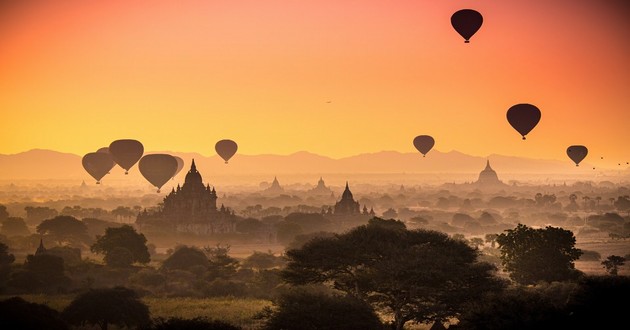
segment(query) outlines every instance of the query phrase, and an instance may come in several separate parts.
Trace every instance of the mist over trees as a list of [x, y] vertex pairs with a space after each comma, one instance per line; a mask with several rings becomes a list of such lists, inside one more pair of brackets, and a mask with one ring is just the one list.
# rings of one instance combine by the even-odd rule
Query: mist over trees
[[[412, 328], [420, 324], [437, 327], [480, 329], [535, 328], [547, 324], [575, 324], [577, 309], [581, 320], [611, 316], [606, 309], [589, 315], [567, 292], [580, 293], [594, 274], [627, 278], [627, 252], [622, 248], [630, 234], [629, 216], [617, 208], [628, 192], [625, 187], [608, 184], [576, 183], [572, 185], [517, 186], [494, 192], [447, 184], [437, 187], [365, 185], [353, 190], [362, 214], [342, 217], [328, 212], [338, 199], [332, 196], [310, 196], [302, 191], [285, 188], [284, 195], [265, 195], [249, 191], [236, 191], [219, 197], [235, 214], [234, 231], [203, 236], [139, 226], [132, 221], [145, 207], [132, 207], [113, 196], [108, 208], [92, 204], [86, 208], [79, 202], [41, 204], [7, 203], [7, 216], [0, 229], [0, 271], [0, 301], [16, 295], [42, 294], [52, 298], [67, 294], [74, 299], [89, 291], [122, 287], [132, 290], [152, 312], [157, 299], [163, 304], [180, 299], [234, 299], [266, 301], [268, 309], [261, 306], [244, 321], [219, 324], [215, 316], [198, 318], [151, 314], [149, 322], [138, 327], [146, 329], [193, 326], [204, 327], [273, 328], [274, 324], [297, 328], [312, 325], [333, 327], [349, 320], [365, 328]], [[81, 324], [74, 320], [60, 318], [66, 325]], [[348, 318], [350, 308], [363, 317]], [[161, 205], [147, 199], [147, 209]], [[334, 304], [338, 301], [344, 301], [346, 310]], [[46, 249], [36, 253], [41, 241]], [[378, 216], [362, 213], [373, 209]]]

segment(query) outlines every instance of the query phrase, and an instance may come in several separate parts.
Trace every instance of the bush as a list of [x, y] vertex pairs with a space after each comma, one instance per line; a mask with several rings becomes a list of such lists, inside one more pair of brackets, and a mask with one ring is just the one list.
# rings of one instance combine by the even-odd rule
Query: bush
[[165, 319], [159, 318], [153, 321], [152, 325], [142, 329], [147, 330], [240, 330], [241, 328], [219, 320], [210, 320], [201, 317], [197, 317], [192, 319], [173, 318]]
[[359, 330], [384, 329], [380, 320], [371, 307], [365, 303], [348, 296], [331, 296], [320, 293], [312, 293], [304, 291], [293, 291], [280, 297], [275, 311], [268, 311], [268, 317], [264, 329], [269, 330], [281, 330], [330, 329]]
[[62, 330], [69, 329], [67, 325], [61, 318], [58, 312], [45, 305], [41, 304], [27, 302], [19, 297], [14, 297], [6, 300], [0, 301], [0, 324], [3, 329], [38, 330], [42, 329], [53, 330]]

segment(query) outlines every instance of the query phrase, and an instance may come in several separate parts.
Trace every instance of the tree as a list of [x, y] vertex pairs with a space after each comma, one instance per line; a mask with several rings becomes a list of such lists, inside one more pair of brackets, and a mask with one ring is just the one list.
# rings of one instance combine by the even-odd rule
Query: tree
[[0, 242], [0, 292], [4, 287], [5, 283], [9, 277], [11, 270], [10, 264], [15, 261], [14, 255], [8, 252], [8, 246]]
[[27, 236], [31, 234], [26, 224], [22, 218], [16, 217], [10, 217], [2, 222], [2, 229], [0, 230], [0, 234], [10, 237], [15, 236]]
[[513, 329], [526, 330], [549, 329], [564, 329], [566, 324], [566, 317], [562, 305], [558, 305], [553, 299], [542, 292], [524, 287], [518, 287], [489, 295], [480, 300], [473, 303], [460, 315], [458, 325], [451, 328], [471, 330], [509, 330]]
[[119, 286], [112, 288], [93, 289], [78, 296], [63, 310], [62, 315], [65, 320], [70, 324], [83, 326], [87, 324], [94, 325], [98, 325], [102, 330], [106, 330], [111, 323], [120, 327], [131, 327], [147, 325], [150, 321], [150, 316], [148, 307], [142, 302], [136, 292], [130, 289]]
[[266, 253], [257, 251], [254, 251], [254, 253], [246, 258], [243, 262], [244, 267], [260, 269], [267, 269], [276, 267], [284, 264], [284, 258], [275, 256], [271, 251]]
[[534, 229], [520, 223], [516, 228], [507, 230], [498, 236], [496, 240], [499, 245], [502, 263], [505, 270], [510, 273], [510, 278], [518, 283], [526, 285], [534, 284], [540, 281], [561, 281], [575, 279], [581, 273], [575, 269], [574, 261], [579, 258], [582, 252], [574, 247], [576, 241], [572, 231], [549, 226], [543, 229]]
[[19, 297], [13, 297], [0, 302], [0, 325], [5, 329], [36, 330], [46, 329], [53, 330], [65, 330], [69, 328], [60, 316], [58, 312], [43, 304], [31, 303]]
[[9, 281], [7, 285], [21, 292], [40, 292], [57, 293], [64, 290], [72, 281], [65, 275], [64, 268], [64, 262], [62, 258], [53, 255], [45, 254], [28, 255], [24, 264], [23, 270], [12, 273]]
[[618, 273], [618, 269], [619, 267], [624, 265], [626, 260], [624, 257], [615, 255], [609, 255], [606, 260], [602, 261], [601, 263], [606, 270], [610, 275], [617, 275]]
[[228, 279], [234, 275], [239, 265], [239, 261], [236, 259], [228, 255], [230, 248], [229, 244], [224, 247], [218, 244], [213, 248], [205, 246], [204, 251], [208, 257], [209, 262], [208, 267], [208, 280], [223, 279]]
[[34, 207], [28, 206], [24, 208], [26, 212], [27, 216], [26, 215], [26, 220], [29, 224], [33, 225], [37, 224], [46, 219], [51, 219], [57, 216], [59, 212], [55, 209], [52, 209], [48, 207]]
[[367, 225], [357, 227], [346, 233], [332, 237], [315, 238], [307, 243], [300, 249], [287, 251], [288, 264], [281, 277], [290, 284], [324, 283], [369, 303], [392, 316], [395, 329], [402, 329], [405, 323], [412, 320], [422, 323], [441, 321], [458, 315], [464, 307], [465, 302], [480, 296], [486, 291], [490, 292], [503, 288], [503, 282], [491, 274], [496, 269], [493, 265], [477, 262], [478, 252], [463, 241], [451, 239], [446, 234], [428, 230], [407, 230], [401, 221], [372, 218]]
[[185, 246], [181, 246], [174, 251], [162, 264], [161, 269], [166, 270], [189, 270], [191, 267], [200, 266], [207, 268], [209, 263], [208, 259], [204, 252], [197, 248]]
[[150, 261], [150, 255], [146, 243], [147, 241], [144, 235], [136, 232], [134, 228], [128, 225], [124, 225], [120, 227], [113, 227], [107, 228], [104, 235], [98, 236], [96, 242], [91, 247], [92, 252], [101, 254], [105, 254], [106, 260], [114, 260], [106, 257], [117, 248], [124, 248], [128, 250], [132, 258], [132, 262], [136, 262], [145, 264]]
[[82, 244], [90, 241], [89, 237], [87, 234], [87, 228], [83, 222], [71, 216], [63, 216], [57, 216], [51, 219], [45, 220], [37, 226], [37, 232], [43, 235], [46, 235], [58, 242], [59, 246], [65, 243], [72, 244]]
[[498, 234], [490, 233], [492, 234], [486, 234], [485, 237], [485, 241], [486, 243], [490, 243], [492, 248], [495, 248], [496, 244], [496, 240], [498, 236]]
[[627, 318], [622, 317], [627, 314], [627, 304], [619, 302], [625, 301], [630, 294], [630, 277], [626, 276], [584, 276], [578, 283], [578, 290], [573, 290], [568, 300], [566, 306], [566, 314], [569, 315], [569, 321], [561, 328], [566, 329], [619, 329], [627, 327]]
[[134, 262], [133, 257], [131, 253], [127, 248], [121, 247], [115, 247], [105, 255], [104, 260], [107, 265], [112, 267], [119, 268], [126, 268], [131, 266]]
[[159, 318], [155, 320], [151, 326], [143, 329], [144, 330], [241, 330], [241, 328], [219, 320], [211, 320], [201, 317], [196, 317], [192, 319], [184, 319], [175, 317], [173, 318], [165, 319]]
[[5, 266], [7, 266], [15, 261], [15, 259], [14, 255], [9, 253], [8, 250], [8, 246], [0, 241], [0, 267]]
[[8, 214], [7, 209], [5, 205], [1, 204], [0, 205], [0, 222], [2, 222], [9, 218], [9, 212]]
[[379, 330], [384, 328], [378, 317], [368, 304], [351, 296], [331, 296], [321, 293], [311, 293], [304, 291], [294, 291], [281, 296], [276, 304], [275, 310], [267, 310], [268, 315], [264, 329], [269, 330], [341, 329], [348, 330]]

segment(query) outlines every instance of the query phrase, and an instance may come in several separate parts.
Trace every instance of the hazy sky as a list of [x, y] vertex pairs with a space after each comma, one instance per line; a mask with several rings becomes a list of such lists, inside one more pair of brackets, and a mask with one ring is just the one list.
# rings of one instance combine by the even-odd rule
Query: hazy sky
[[[286, 154], [304, 150], [337, 158], [380, 150], [415, 151], [412, 141], [416, 135], [427, 134], [435, 137], [437, 151], [456, 150], [478, 156], [497, 154], [566, 160], [566, 146], [581, 143], [590, 148], [590, 158], [604, 156], [611, 162], [630, 161], [630, 7], [625, 0], [519, 0], [501, 1], [371, 0], [131, 1], [4, 1], [0, 10], [0, 153], [16, 153], [39, 147], [80, 154], [93, 151], [123, 137], [141, 140], [147, 150], [193, 151], [212, 156], [216, 140], [229, 138], [239, 142], [239, 154]], [[516, 103], [532, 103], [542, 110], [542, 120], [525, 141], [506, 121], [506, 110]], [[485, 23], [467, 45], [450, 25], [450, 15], [463, 7], [480, 11]]]

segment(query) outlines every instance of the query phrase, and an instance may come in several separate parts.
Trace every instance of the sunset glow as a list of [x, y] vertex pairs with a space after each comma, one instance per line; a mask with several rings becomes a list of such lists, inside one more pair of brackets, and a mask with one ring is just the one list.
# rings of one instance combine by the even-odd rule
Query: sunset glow
[[[386, 150], [415, 152], [412, 139], [419, 134], [433, 135], [437, 151], [455, 150], [477, 156], [495, 154], [566, 160], [567, 145], [585, 144], [593, 157], [603, 156], [611, 164], [629, 160], [630, 122], [630, 8], [625, 1], [572, 0], [462, 1], [253, 1], [152, 1], [18, 1], [0, 8], [0, 153], [7, 154], [39, 148], [82, 154], [96, 150], [121, 137], [142, 140], [146, 150], [192, 151], [213, 156], [215, 141], [227, 138], [238, 141], [241, 154], [288, 154], [304, 150], [334, 158]], [[542, 119], [525, 141], [506, 121], [506, 110], [516, 103], [532, 103], [542, 110]], [[466, 45], [450, 24], [451, 13], [463, 8], [473, 8], [484, 15], [484, 25]]]

